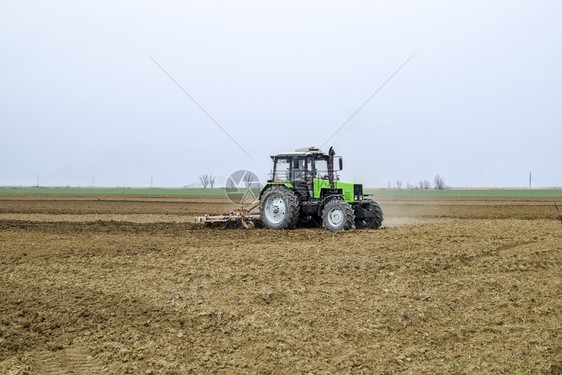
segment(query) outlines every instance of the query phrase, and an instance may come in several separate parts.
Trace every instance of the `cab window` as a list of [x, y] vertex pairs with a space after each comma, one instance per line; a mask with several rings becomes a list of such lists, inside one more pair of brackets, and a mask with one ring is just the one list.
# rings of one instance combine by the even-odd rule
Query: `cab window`
[[290, 162], [291, 161], [286, 158], [278, 158], [276, 160], [273, 179], [274, 182], [289, 182], [290, 172]]
[[306, 175], [307, 166], [306, 165], [306, 160], [303, 156], [298, 158], [294, 158], [293, 161], [293, 181], [305, 181]]
[[328, 177], [328, 167], [327, 160], [325, 159], [317, 159], [313, 161], [312, 173], [315, 178], [323, 179], [327, 179]]

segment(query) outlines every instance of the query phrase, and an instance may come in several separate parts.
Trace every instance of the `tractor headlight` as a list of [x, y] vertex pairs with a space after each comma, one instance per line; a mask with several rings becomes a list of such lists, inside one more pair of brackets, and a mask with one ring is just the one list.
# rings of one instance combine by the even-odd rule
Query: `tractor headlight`
[[354, 184], [353, 189], [353, 196], [355, 201], [361, 201], [363, 198], [363, 189], [361, 184]]

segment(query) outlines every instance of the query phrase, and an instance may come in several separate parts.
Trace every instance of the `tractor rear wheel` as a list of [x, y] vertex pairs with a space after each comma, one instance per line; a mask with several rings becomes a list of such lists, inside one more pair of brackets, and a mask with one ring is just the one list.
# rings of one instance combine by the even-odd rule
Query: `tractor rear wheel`
[[369, 199], [370, 200], [365, 200], [361, 202], [361, 209], [366, 210], [372, 211], [373, 216], [369, 218], [356, 218], [355, 223], [356, 228], [359, 229], [367, 228], [378, 229], [382, 224], [383, 218], [383, 214], [382, 209], [378, 203], [374, 201]]
[[295, 193], [284, 186], [277, 185], [271, 187], [264, 192], [260, 199], [259, 211], [261, 220], [265, 227], [272, 229], [290, 229], [294, 227], [299, 217], [299, 202]]
[[323, 210], [322, 215], [323, 224], [325, 228], [331, 231], [348, 230], [352, 228], [355, 217], [353, 210], [350, 204], [343, 200], [338, 199], [334, 199], [327, 203]]

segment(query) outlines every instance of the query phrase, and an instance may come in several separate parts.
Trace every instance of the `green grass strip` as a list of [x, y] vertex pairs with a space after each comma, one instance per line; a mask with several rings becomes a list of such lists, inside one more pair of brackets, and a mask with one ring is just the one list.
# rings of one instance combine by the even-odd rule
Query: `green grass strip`
[[175, 195], [186, 196], [196, 196], [203, 195], [208, 196], [225, 195], [224, 189], [220, 188], [211, 189], [193, 188], [57, 188], [45, 188], [41, 187], [37, 188], [4, 188], [0, 187], [0, 194], [65, 194], [88, 195], [160, 195], [171, 196]]
[[365, 193], [373, 194], [373, 196], [386, 197], [494, 197], [517, 198], [521, 197], [552, 198], [562, 198], [562, 189], [458, 189], [436, 190], [424, 190], [414, 189], [410, 190], [376, 189], [366, 189]]

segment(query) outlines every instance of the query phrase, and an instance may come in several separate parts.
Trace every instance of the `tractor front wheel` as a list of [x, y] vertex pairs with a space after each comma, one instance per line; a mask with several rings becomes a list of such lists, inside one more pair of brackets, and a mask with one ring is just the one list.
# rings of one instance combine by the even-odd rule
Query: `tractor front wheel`
[[355, 217], [353, 210], [350, 204], [345, 201], [337, 199], [334, 199], [327, 203], [323, 210], [322, 215], [323, 224], [325, 228], [331, 231], [348, 230], [352, 228]]
[[272, 186], [264, 192], [260, 199], [260, 203], [259, 207], [261, 220], [265, 227], [272, 229], [290, 229], [294, 227], [299, 217], [299, 202], [295, 193], [284, 186]]
[[357, 229], [367, 228], [378, 229], [382, 224], [383, 218], [383, 214], [382, 209], [378, 203], [374, 201], [369, 199], [370, 200], [365, 200], [360, 203], [361, 207], [358, 207], [358, 209], [366, 210], [371, 212], [372, 216], [368, 218], [355, 218], [355, 225]]

